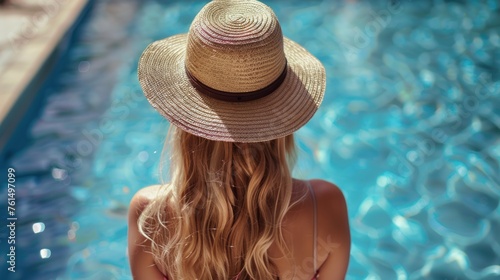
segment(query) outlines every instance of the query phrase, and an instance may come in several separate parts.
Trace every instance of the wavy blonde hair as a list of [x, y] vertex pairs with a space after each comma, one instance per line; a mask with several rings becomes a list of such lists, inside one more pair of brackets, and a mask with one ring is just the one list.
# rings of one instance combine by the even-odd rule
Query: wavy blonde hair
[[293, 135], [270, 141], [255, 143], [237, 143], [213, 141], [193, 135], [171, 126], [169, 136], [171, 163], [171, 183], [160, 187], [164, 195], [159, 195], [148, 205], [139, 218], [139, 228], [142, 234], [151, 241], [151, 252], [159, 269], [171, 279], [254, 279], [265, 280], [278, 278], [276, 268], [268, 253], [268, 249], [275, 242], [286, 257], [289, 251], [284, 241], [281, 225], [286, 213], [296, 203], [291, 203], [292, 191], [292, 181], [291, 172], [296, 156]]

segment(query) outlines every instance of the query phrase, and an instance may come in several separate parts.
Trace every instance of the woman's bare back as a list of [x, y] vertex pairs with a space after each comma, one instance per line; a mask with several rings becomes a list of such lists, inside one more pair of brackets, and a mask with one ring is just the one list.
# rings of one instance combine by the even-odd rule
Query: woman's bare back
[[[339, 188], [328, 182], [320, 180], [312, 180], [308, 182], [314, 191], [317, 204], [317, 268], [319, 275], [318, 279], [344, 279], [349, 261], [350, 247], [350, 238], [347, 211], [344, 197]], [[269, 254], [277, 267], [280, 280], [297, 279], [312, 279], [315, 274], [314, 265], [314, 205], [312, 196], [306, 181], [293, 179], [293, 189], [292, 202], [299, 200], [305, 193], [306, 197], [293, 206], [285, 216], [282, 227], [285, 241], [293, 256], [286, 259], [274, 243], [269, 249]], [[131, 205], [131, 207], [142, 209], [159, 193], [159, 184], [139, 190], [132, 201], [137, 201], [140, 205]]]
[[[317, 270], [319, 270], [319, 279], [344, 279], [349, 260], [350, 248], [350, 238], [347, 211], [344, 197], [339, 188], [328, 182], [320, 180], [311, 180], [309, 182], [314, 192], [317, 208], [317, 239], [316, 243], [317, 255]], [[296, 201], [306, 193], [306, 197], [294, 206], [286, 215], [282, 227], [286, 244], [292, 252], [293, 257], [286, 260], [275, 243], [268, 251], [278, 269], [281, 280], [296, 279], [310, 279], [315, 275], [314, 264], [314, 205], [313, 198], [306, 181], [294, 180], [293, 184], [294, 194], [291, 201]]]

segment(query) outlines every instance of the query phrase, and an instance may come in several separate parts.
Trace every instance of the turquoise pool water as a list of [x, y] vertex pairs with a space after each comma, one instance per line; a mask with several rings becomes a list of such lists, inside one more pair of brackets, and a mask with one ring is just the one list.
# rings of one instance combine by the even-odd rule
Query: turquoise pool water
[[[301, 159], [294, 173], [299, 178], [321, 177], [337, 183], [344, 190], [349, 208], [353, 243], [348, 279], [500, 279], [500, 9], [497, 1], [375, 1], [266, 1], [278, 15], [285, 35], [303, 45], [324, 62], [328, 77], [326, 99], [317, 114], [297, 135]], [[158, 182], [158, 167], [162, 145], [168, 125], [149, 105], [143, 97], [136, 78], [136, 64], [141, 51], [152, 41], [185, 31], [205, 1], [163, 1], [103, 0], [94, 2], [90, 16], [81, 24], [76, 38], [61, 61], [59, 70], [39, 92], [46, 97], [26, 131], [7, 148], [4, 166], [15, 168], [17, 183], [16, 273], [8, 272], [6, 246], [1, 242], [0, 279], [131, 279], [126, 254], [126, 216], [129, 199], [140, 187]], [[7, 191], [3, 181], [0, 209], [7, 208]], [[4, 226], [0, 232], [3, 241], [9, 235]], [[0, 216], [5, 221], [7, 213], [3, 209]]]

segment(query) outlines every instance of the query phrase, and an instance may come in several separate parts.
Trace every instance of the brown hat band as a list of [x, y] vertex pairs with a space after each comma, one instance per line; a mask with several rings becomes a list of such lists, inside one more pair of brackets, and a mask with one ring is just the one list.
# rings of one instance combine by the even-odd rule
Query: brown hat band
[[285, 62], [285, 66], [279, 77], [267, 86], [261, 89], [255, 91], [238, 93], [222, 91], [212, 88], [204, 84], [191, 74], [189, 70], [185, 70], [191, 84], [201, 93], [209, 97], [223, 101], [234, 102], [242, 102], [255, 100], [267, 96], [273, 92], [282, 84], [285, 79], [287, 72], [287, 66]]

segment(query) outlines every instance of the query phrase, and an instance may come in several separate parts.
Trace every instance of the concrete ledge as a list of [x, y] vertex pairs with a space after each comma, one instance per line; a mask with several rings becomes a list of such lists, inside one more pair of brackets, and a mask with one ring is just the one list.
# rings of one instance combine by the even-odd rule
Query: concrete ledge
[[[74, 24], [90, 0], [10, 0], [0, 7], [0, 39], [0, 95], [0, 151], [4, 145], [19, 119], [26, 113], [21, 111], [30, 106], [22, 104], [31, 104], [32, 96], [24, 96], [28, 86], [33, 87], [33, 81], [67, 32]], [[18, 109], [20, 112], [11, 112]]]

